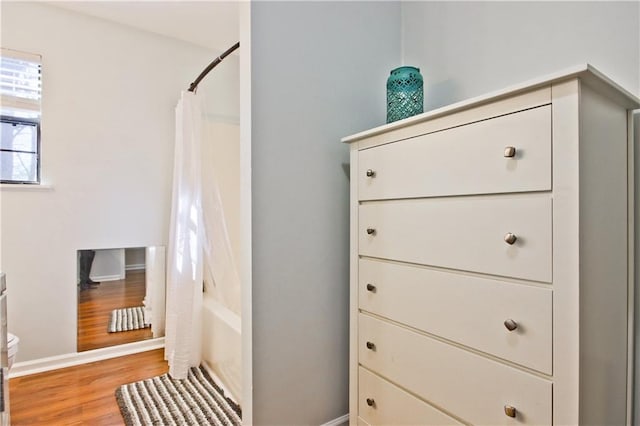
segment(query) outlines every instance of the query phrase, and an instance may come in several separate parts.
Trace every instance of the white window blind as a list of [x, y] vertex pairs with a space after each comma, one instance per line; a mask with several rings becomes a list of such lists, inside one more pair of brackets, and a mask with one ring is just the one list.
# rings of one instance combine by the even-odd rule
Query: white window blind
[[15, 111], [30, 112], [39, 116], [41, 105], [41, 56], [2, 48], [0, 59], [0, 91], [2, 110], [2, 115], [15, 115], [7, 111]]

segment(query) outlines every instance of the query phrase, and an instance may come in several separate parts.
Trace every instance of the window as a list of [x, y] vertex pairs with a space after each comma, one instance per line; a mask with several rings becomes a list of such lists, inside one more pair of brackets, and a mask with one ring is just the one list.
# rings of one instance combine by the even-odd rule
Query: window
[[0, 138], [0, 183], [21, 183], [36, 184], [40, 183], [40, 127], [41, 105], [41, 56], [2, 48], [0, 58]]

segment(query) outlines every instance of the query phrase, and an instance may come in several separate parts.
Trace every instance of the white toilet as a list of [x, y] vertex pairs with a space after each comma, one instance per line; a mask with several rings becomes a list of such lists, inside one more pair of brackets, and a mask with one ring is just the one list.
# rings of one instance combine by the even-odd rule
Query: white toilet
[[10, 370], [13, 364], [18, 350], [19, 338], [16, 336], [10, 333], [9, 332], [7, 336], [8, 348], [8, 367]]

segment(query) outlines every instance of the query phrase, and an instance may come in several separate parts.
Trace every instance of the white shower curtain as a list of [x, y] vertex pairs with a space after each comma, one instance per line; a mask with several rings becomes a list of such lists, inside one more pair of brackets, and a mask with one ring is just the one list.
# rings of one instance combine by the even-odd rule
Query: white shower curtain
[[[204, 125], [204, 134], [203, 159], [204, 163], [202, 171], [203, 177], [202, 197], [203, 215], [205, 232], [203, 245], [204, 253], [204, 276], [205, 296], [210, 296], [239, 316], [241, 308], [240, 295], [240, 282], [232, 247], [228, 222], [226, 216], [216, 171], [211, 165], [214, 161], [214, 157], [220, 158], [220, 154], [224, 154], [216, 150], [225, 149], [223, 145], [228, 145], [227, 150], [238, 149], [239, 141], [231, 138], [226, 134], [213, 131], [212, 121], [208, 121], [209, 126]], [[233, 214], [234, 210], [233, 205], [228, 210]], [[212, 143], [215, 138], [219, 144]], [[234, 184], [226, 182], [227, 186]]]
[[186, 379], [189, 367], [200, 365], [201, 355], [203, 256], [204, 224], [202, 210], [202, 179], [201, 166], [202, 134], [202, 117], [199, 99], [195, 93], [184, 91], [176, 108], [176, 132], [172, 203], [167, 273], [167, 306], [165, 348], [165, 358], [169, 363], [169, 373], [173, 379]]

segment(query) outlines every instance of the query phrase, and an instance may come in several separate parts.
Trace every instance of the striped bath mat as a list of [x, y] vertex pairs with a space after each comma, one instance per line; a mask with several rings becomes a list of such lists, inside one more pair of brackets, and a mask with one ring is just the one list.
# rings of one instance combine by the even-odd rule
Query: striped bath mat
[[127, 426], [158, 425], [166, 426], [175, 425], [226, 425], [237, 426], [241, 425], [241, 412], [240, 407], [224, 395], [223, 391], [218, 387], [202, 367], [190, 369], [186, 380], [174, 380], [167, 374], [149, 379], [121, 386], [116, 391], [116, 398], [123, 417]]
[[109, 333], [134, 330], [145, 328], [150, 326], [150, 324], [146, 324], [144, 320], [144, 311], [142, 306], [135, 307], [116, 309], [112, 311], [109, 323], [108, 330]]

